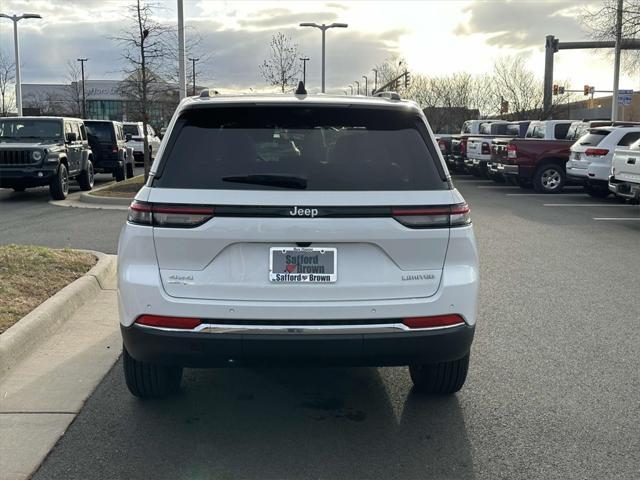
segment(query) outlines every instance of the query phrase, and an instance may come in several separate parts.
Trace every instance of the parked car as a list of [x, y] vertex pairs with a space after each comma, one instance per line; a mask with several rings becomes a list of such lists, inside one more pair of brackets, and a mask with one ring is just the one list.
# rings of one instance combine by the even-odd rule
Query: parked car
[[625, 125], [621, 126], [599, 127], [590, 130], [576, 141], [571, 148], [570, 158], [566, 165], [568, 178], [574, 182], [582, 184], [589, 195], [596, 197], [606, 197], [611, 193], [609, 189], [609, 177], [611, 173], [613, 155], [616, 148], [628, 147], [640, 138], [640, 125]]
[[489, 124], [482, 124], [480, 130], [480, 135], [469, 137], [467, 144], [467, 157], [465, 164], [468, 171], [477, 176], [484, 176], [489, 178], [490, 174], [489, 169], [489, 164], [491, 160], [491, 142], [496, 138], [519, 138], [525, 136], [530, 121], [516, 122], [497, 121]]
[[638, 140], [627, 148], [622, 147], [616, 148], [613, 155], [611, 173], [609, 180], [609, 190], [619, 197], [636, 201], [640, 201], [640, 140]]
[[560, 193], [565, 185], [565, 164], [568, 159], [570, 147], [575, 140], [565, 138], [574, 120], [547, 120], [531, 122], [524, 138], [510, 140], [507, 145], [507, 155], [496, 168], [497, 172], [501, 174], [513, 183], [525, 188], [531, 186], [538, 192], [547, 193]]
[[[123, 128], [127, 146], [133, 149], [134, 164], [144, 164], [144, 137], [143, 122], [123, 122]], [[160, 147], [161, 141], [151, 125], [147, 124], [148, 134], [147, 136], [148, 140], [151, 160], [155, 159], [156, 153]]]
[[437, 134], [435, 137], [439, 148], [442, 154], [443, 158], [447, 158], [451, 153], [451, 144], [452, 134]]
[[506, 127], [506, 131], [505, 135], [498, 136], [491, 139], [491, 153], [487, 161], [486, 168], [488, 177], [500, 182], [504, 182], [504, 177], [498, 172], [497, 167], [506, 156], [507, 143], [514, 138], [524, 138], [532, 121], [526, 120], [524, 121], [519, 121], [509, 122]]
[[496, 122], [496, 120], [468, 120], [463, 123], [460, 133], [451, 137], [451, 152], [445, 159], [450, 170], [453, 171], [465, 171], [465, 161], [467, 158], [467, 142], [469, 137], [479, 135], [482, 124], [488, 124]]
[[423, 112], [414, 103], [390, 98], [298, 95], [227, 97], [183, 99], [175, 112], [149, 181], [137, 194], [120, 237], [118, 253], [118, 291], [125, 378], [132, 395], [158, 398], [179, 388], [182, 368], [246, 365], [408, 365], [416, 390], [450, 394], [460, 389], [465, 381], [475, 323], [478, 286], [477, 250], [467, 204], [451, 182]]
[[73, 118], [53, 117], [0, 117], [0, 187], [13, 189], [19, 193], [29, 187], [49, 186], [51, 197], [56, 200], [65, 199], [68, 193], [70, 180], [76, 180], [82, 190], [91, 190], [94, 182], [93, 154], [89, 146], [85, 127], [82, 120]]
[[93, 153], [93, 162], [95, 171], [101, 173], [111, 173], [117, 181], [121, 181], [128, 177], [133, 177], [133, 148], [127, 147], [122, 123], [113, 121], [103, 120], [85, 120], [84, 122], [87, 132], [89, 143]]

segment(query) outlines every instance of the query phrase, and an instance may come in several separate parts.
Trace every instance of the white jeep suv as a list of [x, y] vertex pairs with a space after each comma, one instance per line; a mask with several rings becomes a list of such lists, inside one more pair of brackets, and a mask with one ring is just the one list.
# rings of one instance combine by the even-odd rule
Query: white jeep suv
[[119, 241], [118, 291], [125, 375], [130, 392], [139, 397], [161, 397], [178, 389], [183, 368], [257, 365], [319, 365], [408, 366], [417, 390], [438, 393], [458, 392], [465, 381], [476, 320], [478, 284], [477, 250], [467, 204], [455, 189], [423, 112], [413, 103], [390, 98], [300, 95], [207, 97], [206, 91], [201, 97], [184, 99], [175, 113], [151, 171], [150, 179], [135, 197]]

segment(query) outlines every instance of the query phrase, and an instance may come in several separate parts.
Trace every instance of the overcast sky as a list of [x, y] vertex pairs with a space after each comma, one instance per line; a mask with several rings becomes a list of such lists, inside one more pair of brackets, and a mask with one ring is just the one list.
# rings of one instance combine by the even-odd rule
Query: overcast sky
[[[302, 21], [325, 23], [336, 21], [349, 23], [349, 29], [335, 29], [327, 32], [327, 91], [342, 92], [349, 83], [371, 73], [371, 68], [386, 58], [397, 55], [405, 56], [413, 73], [443, 74], [459, 71], [482, 73], [490, 70], [494, 59], [504, 55], [526, 55], [530, 67], [542, 78], [544, 59], [544, 35], [554, 34], [564, 42], [588, 39], [576, 17], [586, 5], [598, 6], [598, 1], [435, 1], [343, 2], [212, 1], [184, 0], [186, 23], [189, 32], [197, 31], [202, 39], [196, 55], [209, 57], [197, 67], [204, 72], [198, 83], [223, 90], [265, 89], [257, 67], [268, 54], [268, 43], [274, 33], [280, 31], [289, 35], [299, 44], [301, 52], [309, 57], [307, 81], [309, 88], [319, 87], [320, 77], [321, 34], [318, 30], [296, 26]], [[119, 33], [126, 26], [125, 11], [131, 0], [0, 0], [1, 13], [40, 13], [44, 19], [20, 21], [23, 83], [63, 83], [66, 72], [66, 61], [88, 56], [87, 71], [90, 79], [120, 79], [123, 65], [118, 45], [108, 37]], [[590, 51], [561, 51], [556, 56], [555, 80], [568, 80], [575, 89], [587, 83], [609, 91], [612, 87], [612, 59]], [[3, 54], [13, 58], [12, 23], [0, 18], [0, 47]], [[156, 0], [158, 20], [168, 23], [176, 23], [175, 0]], [[640, 90], [640, 74], [622, 77], [620, 87]]]

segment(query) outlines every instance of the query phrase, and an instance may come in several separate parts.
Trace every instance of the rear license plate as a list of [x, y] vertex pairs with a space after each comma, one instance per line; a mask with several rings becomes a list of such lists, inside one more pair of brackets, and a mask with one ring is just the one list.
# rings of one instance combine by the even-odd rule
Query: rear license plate
[[337, 248], [275, 247], [270, 247], [270, 260], [269, 281], [277, 283], [326, 283], [337, 282]]
[[574, 152], [573, 159], [576, 161], [580, 161], [581, 155], [582, 154], [578, 152]]

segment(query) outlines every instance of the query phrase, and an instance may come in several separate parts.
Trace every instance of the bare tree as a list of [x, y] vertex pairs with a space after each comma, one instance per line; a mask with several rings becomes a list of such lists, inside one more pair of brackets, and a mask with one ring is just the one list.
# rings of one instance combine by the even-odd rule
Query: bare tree
[[[213, 52], [205, 49], [202, 45], [202, 38], [197, 30], [191, 26], [185, 27], [185, 59], [192, 58], [198, 58], [196, 69], [196, 82], [202, 82], [198, 79], [206, 79], [210, 78], [211, 73], [209, 69]], [[179, 84], [179, 63], [178, 32], [175, 28], [167, 31], [165, 43], [165, 58], [163, 71], [157, 72], [166, 80], [167, 84], [171, 86]], [[191, 93], [193, 77], [193, 65], [191, 61], [186, 60], [185, 70], [187, 83], [187, 95]]]
[[118, 36], [112, 38], [122, 46], [122, 56], [127, 65], [124, 70], [125, 76], [121, 86], [123, 92], [139, 113], [143, 123], [144, 143], [144, 176], [148, 178], [151, 163], [148, 139], [148, 129], [150, 104], [157, 96], [158, 92], [165, 89], [166, 84], [158, 74], [162, 69], [163, 61], [166, 57], [166, 40], [170, 29], [152, 18], [158, 5], [138, 0], [127, 8], [127, 24]]
[[[593, 10], [585, 7], [580, 18], [581, 22], [593, 39], [600, 40], [611, 40], [615, 39], [617, 4], [617, 0], [603, 0], [602, 6], [598, 10]], [[636, 39], [640, 38], [640, 0], [626, 0], [623, 2], [622, 31], [622, 37], [628, 39]], [[622, 68], [631, 75], [636, 74], [640, 71], [640, 50], [622, 50]], [[608, 50], [606, 55], [613, 55], [613, 50]]]
[[15, 105], [15, 98], [9, 96], [8, 86], [15, 82], [15, 65], [6, 57], [0, 52], [0, 89], [1, 105], [0, 116], [7, 116], [9, 112], [14, 110]]
[[82, 105], [83, 100], [82, 93], [82, 79], [81, 70], [77, 63], [71, 60], [67, 61], [67, 70], [66, 79], [68, 84], [63, 95], [65, 114], [77, 117], [81, 117], [83, 112]]
[[[405, 59], [401, 55], [388, 58], [375, 66], [374, 69], [377, 70], [377, 76], [378, 80], [377, 83], [378, 89], [399, 76], [408, 69], [408, 65]], [[401, 80], [398, 85], [387, 87], [390, 89], [398, 91], [404, 89], [404, 85]]]
[[283, 94], [288, 89], [295, 87], [300, 73], [299, 54], [298, 44], [292, 42], [291, 38], [280, 32], [272, 36], [270, 44], [270, 50], [269, 57], [259, 66], [259, 70], [268, 85], [278, 86]]

